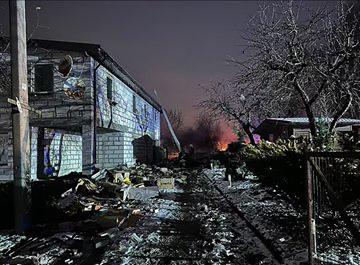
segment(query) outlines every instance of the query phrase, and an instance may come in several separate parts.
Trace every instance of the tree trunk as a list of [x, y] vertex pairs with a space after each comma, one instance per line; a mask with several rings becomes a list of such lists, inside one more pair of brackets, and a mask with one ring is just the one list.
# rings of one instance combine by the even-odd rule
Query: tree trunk
[[330, 133], [333, 133], [339, 120], [349, 109], [352, 103], [353, 97], [350, 91], [348, 91], [348, 94], [347, 101], [344, 105], [335, 115], [330, 125], [329, 129]]
[[242, 123], [242, 126], [245, 132], [248, 136], [251, 144], [253, 145], [257, 145], [256, 144], [252, 131], [251, 133], [251, 128], [250, 130], [251, 126], [250, 123], [246, 122], [248, 123]]
[[313, 138], [317, 136], [316, 120], [311, 107], [310, 105], [305, 103], [305, 108], [306, 112], [309, 122], [309, 126], [311, 134]]
[[305, 108], [306, 114], [308, 118], [309, 122], [309, 126], [311, 134], [313, 138], [317, 136], [317, 132], [316, 123], [315, 117], [312, 110], [312, 103], [315, 103], [313, 102], [310, 103], [310, 101], [308, 96], [306, 93], [301, 87], [295, 79], [293, 83], [295, 89], [299, 94], [301, 98]]

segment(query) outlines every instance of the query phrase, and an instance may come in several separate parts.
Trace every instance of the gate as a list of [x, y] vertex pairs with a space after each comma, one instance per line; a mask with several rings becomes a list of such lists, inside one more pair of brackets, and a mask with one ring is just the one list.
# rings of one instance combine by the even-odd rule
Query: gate
[[344, 204], [343, 197], [344, 191], [349, 184], [348, 179], [344, 177], [344, 161], [355, 161], [356, 159], [360, 159], [360, 152], [310, 152], [306, 154], [306, 164], [308, 204], [308, 217], [309, 239], [309, 260], [310, 264], [316, 264], [317, 259], [316, 224], [320, 217], [330, 212], [337, 213], [357, 244], [360, 245], [360, 234], [359, 230], [348, 215], [345, 209], [346, 204]]

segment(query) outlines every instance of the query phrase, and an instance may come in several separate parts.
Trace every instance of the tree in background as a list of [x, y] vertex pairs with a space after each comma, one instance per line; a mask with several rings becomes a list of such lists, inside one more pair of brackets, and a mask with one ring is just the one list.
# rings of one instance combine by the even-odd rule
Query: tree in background
[[218, 144], [222, 137], [223, 133], [221, 127], [219, 123], [215, 118], [210, 116], [206, 114], [200, 114], [197, 118], [193, 126], [184, 130], [180, 135], [180, 141], [183, 146], [189, 146], [190, 144], [194, 146], [195, 150], [206, 151], [213, 151], [217, 150]]
[[283, 110], [277, 101], [289, 101], [289, 97], [285, 95], [281, 96], [278, 94], [275, 95], [272, 90], [267, 91], [261, 83], [256, 84], [255, 82], [246, 82], [247, 75], [237, 76], [232, 81], [214, 83], [205, 89], [205, 93], [206, 97], [199, 103], [200, 107], [205, 108], [208, 112], [213, 114], [217, 117], [223, 117], [234, 127], [236, 131], [244, 131], [249, 138], [251, 144], [255, 144], [255, 140], [252, 131], [258, 124], [263, 119], [269, 116], [279, 115]]
[[358, 20], [351, 6], [339, 1], [334, 9], [326, 8], [320, 8], [314, 11], [308, 10], [298, 2], [290, 1], [262, 5], [257, 15], [250, 21], [248, 32], [243, 36], [245, 60], [230, 59], [238, 67], [238, 71], [232, 80], [226, 83], [218, 83], [206, 89], [206, 98], [199, 104], [206, 109], [219, 115], [243, 128], [249, 136], [250, 140], [254, 143], [250, 128], [257, 122], [263, 118], [304, 112], [309, 121], [311, 134], [315, 138], [319, 135], [315, 116], [330, 118], [328, 125], [328, 132], [332, 134], [340, 118], [350, 112], [358, 103], [360, 80], [360, 45], [358, 39]]
[[352, 12], [352, 6], [346, 5], [342, 2], [338, 2], [335, 9], [323, 8], [314, 11], [308, 10], [292, 1], [263, 6], [258, 15], [252, 22], [248, 35], [243, 38], [247, 41], [246, 48], [250, 55], [246, 63], [234, 61], [246, 69], [244, 74], [249, 77], [255, 82], [262, 80], [263, 86], [275, 91], [281, 95], [293, 95], [299, 98], [299, 102], [304, 109], [309, 120], [312, 137], [317, 137], [316, 116], [331, 118], [328, 129], [332, 133], [339, 119], [346, 114], [354, 103], [354, 98], [359, 87], [359, 43], [356, 38], [357, 18]]

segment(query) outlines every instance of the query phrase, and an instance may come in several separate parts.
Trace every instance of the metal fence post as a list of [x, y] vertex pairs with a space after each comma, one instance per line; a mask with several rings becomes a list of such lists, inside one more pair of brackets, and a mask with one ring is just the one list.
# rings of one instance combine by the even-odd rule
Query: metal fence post
[[307, 156], [306, 159], [307, 184], [308, 202], [308, 218], [309, 240], [309, 249], [308, 247], [309, 255], [309, 262], [311, 265], [314, 264], [314, 259], [316, 256], [316, 226], [314, 212], [313, 190], [313, 181], [312, 166], [310, 162], [311, 157]]

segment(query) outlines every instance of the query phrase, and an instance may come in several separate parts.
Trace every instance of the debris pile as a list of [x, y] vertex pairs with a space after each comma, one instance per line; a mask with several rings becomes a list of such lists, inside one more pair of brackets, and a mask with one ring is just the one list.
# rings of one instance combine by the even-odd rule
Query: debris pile
[[[96, 253], [102, 252], [106, 246], [110, 246], [116, 241], [123, 230], [137, 225], [138, 221], [148, 214], [148, 208], [155, 208], [154, 200], [159, 200], [161, 195], [179, 191], [180, 186], [186, 184], [191, 172], [180, 168], [169, 169], [164, 167], [148, 166], [144, 165], [122, 166], [112, 169], [103, 169], [89, 177], [81, 176], [56, 196], [53, 196], [52, 206], [62, 213], [63, 218], [47, 224], [38, 224], [25, 236], [14, 237], [13, 232], [3, 233], [0, 237], [0, 263], [6, 263], [10, 260], [14, 260], [18, 263], [25, 264], [75, 264], [79, 263], [86, 264], [93, 262], [98, 258]], [[151, 242], [157, 240], [156, 233], [147, 238]], [[135, 235], [133, 240], [140, 240]]]
[[175, 191], [175, 182], [185, 184], [190, 173], [179, 168], [170, 169], [163, 167], [152, 166], [152, 167], [143, 164], [129, 167], [125, 166], [120, 166], [110, 170], [104, 169], [87, 178], [79, 178], [77, 185], [64, 192], [59, 199], [55, 202], [56, 207], [68, 215], [73, 216], [82, 214], [88, 212], [100, 212], [118, 208], [123, 204], [129, 200], [142, 201], [159, 196], [161, 192]]

